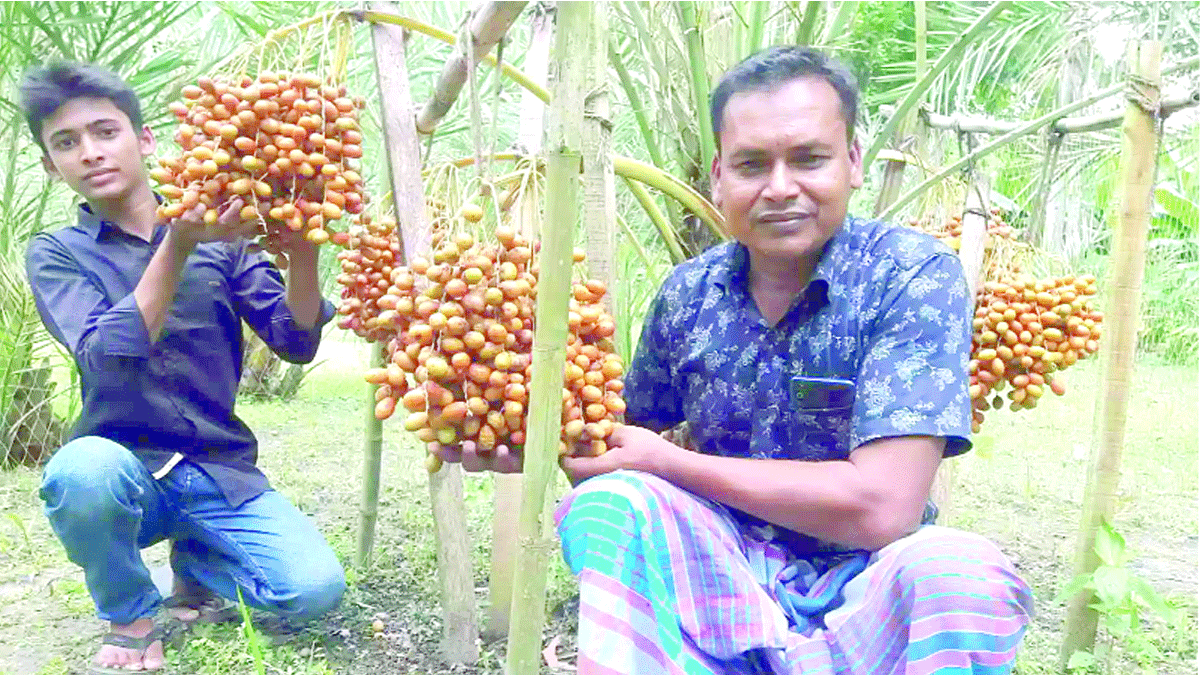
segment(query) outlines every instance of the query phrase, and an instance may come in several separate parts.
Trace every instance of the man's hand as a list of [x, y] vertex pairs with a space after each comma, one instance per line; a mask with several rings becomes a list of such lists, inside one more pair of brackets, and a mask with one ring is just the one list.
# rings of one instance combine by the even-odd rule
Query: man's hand
[[286, 255], [293, 262], [304, 260], [317, 260], [318, 246], [307, 239], [304, 232], [291, 231], [284, 223], [278, 223], [278, 233], [275, 239], [280, 251]]
[[688, 452], [648, 429], [624, 424], [616, 424], [612, 433], [606, 440], [609, 448], [606, 453], [597, 457], [577, 456], [565, 456], [560, 459], [560, 465], [573, 485], [590, 477], [622, 469], [636, 470], [655, 473], [655, 466], [671, 463], [671, 454]]
[[523, 465], [523, 449], [500, 445], [489, 451], [479, 451], [475, 442], [466, 441], [459, 445], [443, 445], [431, 442], [427, 448], [445, 462], [460, 463], [466, 472], [490, 471], [501, 473], [521, 473]]
[[243, 220], [241, 216], [244, 204], [240, 197], [235, 197], [220, 208], [215, 222], [206, 222], [205, 217], [208, 207], [200, 203], [180, 216], [169, 220], [168, 224], [173, 241], [182, 248], [189, 250], [198, 244], [219, 241], [233, 241], [237, 239], [253, 237], [259, 233], [261, 225], [258, 219]]
[[[629, 469], [653, 472], [656, 464], [669, 463], [671, 454], [690, 452], [677, 446], [653, 432], [639, 427], [617, 424], [607, 440], [609, 451], [600, 457], [564, 456], [558, 462], [573, 484], [593, 476], [621, 469]], [[522, 471], [524, 457], [523, 448], [512, 448], [503, 445], [481, 453], [474, 442], [467, 441], [459, 445], [450, 446], [431, 443], [428, 448], [445, 462], [458, 463], [468, 472], [489, 471], [501, 473], [518, 473]]]

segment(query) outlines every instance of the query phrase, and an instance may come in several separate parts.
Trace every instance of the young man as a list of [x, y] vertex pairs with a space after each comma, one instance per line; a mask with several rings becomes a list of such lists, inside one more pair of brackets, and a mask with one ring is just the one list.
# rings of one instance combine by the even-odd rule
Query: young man
[[46, 464], [41, 492], [52, 527], [74, 562], [82, 567], [100, 617], [112, 623], [89, 673], [155, 670], [163, 666], [163, 631], [153, 620], [162, 600], [140, 556], [140, 549], [165, 539], [172, 542], [171, 564], [177, 580], [172, 604], [183, 608], [178, 617], [193, 621], [210, 609], [214, 595], [236, 600], [239, 590], [248, 605], [303, 621], [336, 607], [346, 586], [340, 562], [310, 520], [271, 487], [256, 465], [256, 437], [233, 412], [241, 365], [243, 318], [283, 359], [302, 364], [313, 359], [323, 327], [335, 310], [319, 293], [316, 248], [299, 237], [287, 242], [290, 261], [287, 280], [243, 238], [255, 225], [240, 221], [240, 200], [223, 205], [217, 224], [205, 225], [202, 205], [169, 222], [159, 222], [144, 163], [155, 151], [155, 139], [143, 121], [136, 95], [122, 79], [97, 66], [63, 63], [30, 71], [20, 85], [25, 113], [50, 177], [63, 181], [83, 198], [76, 225], [33, 238], [27, 252], [28, 275], [44, 325], [73, 355], [82, 380], [82, 413], [71, 440]]
[[[850, 195], [863, 181], [862, 150], [854, 134], [858, 94], [853, 77], [843, 66], [808, 48], [774, 48], [748, 58], [728, 73], [712, 94], [711, 113], [719, 147], [712, 171], [713, 194], [735, 242], [713, 248], [674, 269], [651, 308], [626, 382], [627, 426], [618, 427], [601, 458], [563, 458], [562, 466], [576, 484], [556, 514], [565, 558], [580, 580], [579, 673], [952, 673], [1008, 672], [1033, 608], [1031, 594], [999, 549], [979, 536], [932, 525], [929, 490], [940, 460], [970, 449], [967, 371], [972, 313], [961, 266], [951, 250], [915, 231], [846, 216]], [[514, 465], [511, 452], [491, 458], [448, 448], [442, 455], [472, 468]], [[656, 434], [686, 421], [698, 453], [679, 447]]]

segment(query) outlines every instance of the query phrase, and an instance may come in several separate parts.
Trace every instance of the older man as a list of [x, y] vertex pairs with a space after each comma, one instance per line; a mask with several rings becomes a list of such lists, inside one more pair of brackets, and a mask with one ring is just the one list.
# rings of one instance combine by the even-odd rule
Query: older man
[[[734, 239], [676, 267], [653, 302], [626, 382], [627, 424], [614, 431], [607, 455], [564, 459], [561, 465], [577, 485], [557, 511], [565, 559], [580, 579], [580, 673], [1008, 673], [1032, 609], [1031, 593], [996, 546], [979, 536], [932, 525], [931, 484], [941, 459], [970, 449], [967, 368], [972, 313], [960, 262], [948, 248], [913, 230], [847, 216], [850, 195], [863, 181], [862, 149], [854, 135], [858, 94], [853, 76], [841, 65], [807, 48], [773, 48], [735, 65], [713, 92], [710, 109], [720, 148], [712, 169], [713, 194]], [[675, 445], [657, 434], [686, 421], [695, 450]], [[481, 459], [467, 452], [463, 463], [478, 465]]]

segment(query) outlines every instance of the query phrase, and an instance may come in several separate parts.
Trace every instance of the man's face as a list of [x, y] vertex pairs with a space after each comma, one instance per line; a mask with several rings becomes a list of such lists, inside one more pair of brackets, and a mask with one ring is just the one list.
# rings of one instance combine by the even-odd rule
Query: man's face
[[147, 127], [135, 132], [128, 117], [110, 99], [85, 97], [70, 100], [43, 121], [42, 139], [47, 150], [43, 163], [48, 172], [61, 178], [89, 202], [122, 199], [138, 187], [146, 185], [147, 173], [142, 160], [154, 152], [155, 140]]
[[711, 176], [715, 203], [722, 210], [730, 234], [757, 256], [781, 260], [817, 259], [822, 249], [843, 224], [852, 190], [863, 185], [861, 146], [847, 142], [847, 131], [836, 89], [820, 78], [806, 77], [769, 90], [740, 92], [730, 97], [723, 113], [721, 140]]

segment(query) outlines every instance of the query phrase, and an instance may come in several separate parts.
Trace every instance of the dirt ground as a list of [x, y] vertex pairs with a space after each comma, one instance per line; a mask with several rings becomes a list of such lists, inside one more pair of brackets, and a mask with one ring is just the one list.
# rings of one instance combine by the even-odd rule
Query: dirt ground
[[[1036, 591], [1038, 614], [1026, 637], [1017, 673], [1054, 673], [1064, 609], [1054, 598], [1069, 578], [1095, 408], [1099, 368], [1088, 365], [1071, 372], [1069, 395], [1025, 413], [994, 412], [971, 453], [957, 460], [954, 499], [942, 523], [982, 533], [998, 542]], [[437, 653], [442, 627], [437, 598], [437, 568], [423, 455], [394, 423], [386, 426], [381, 505], [373, 565], [367, 570], [348, 570], [350, 589], [340, 609], [307, 627], [284, 626], [265, 615], [255, 615], [266, 672], [295, 674], [500, 673], [504, 657], [504, 642], [480, 643], [480, 662], [472, 668], [444, 666]], [[1156, 366], [1142, 369], [1133, 396], [1116, 526], [1136, 556], [1130, 567], [1187, 611], [1181, 626], [1150, 622], [1145, 627], [1162, 653], [1148, 673], [1196, 673], [1197, 507], [1197, 386], [1195, 368]], [[82, 672], [102, 631], [78, 569], [68, 562], [39, 510], [36, 469], [0, 471], [0, 675], [59, 675]], [[355, 369], [356, 354], [345, 363], [335, 358], [315, 371], [296, 402], [245, 404], [239, 410], [261, 440], [261, 464], [278, 489], [314, 518], [348, 568], [353, 556], [357, 533], [362, 447], [363, 387], [346, 371]], [[169, 657], [171, 673], [254, 673], [253, 648], [238, 626], [200, 627]], [[575, 585], [558, 557], [551, 559], [548, 589], [550, 615], [544, 635], [563, 667], [542, 672], [569, 672], [574, 659]], [[486, 603], [492, 479], [469, 475], [464, 482], [478, 599]], [[1136, 655], [1125, 653], [1114, 662], [1114, 672], [1130, 672]], [[166, 552], [161, 544], [145, 552], [149, 564], [162, 564]], [[377, 634], [370, 625], [380, 617], [385, 629]]]

